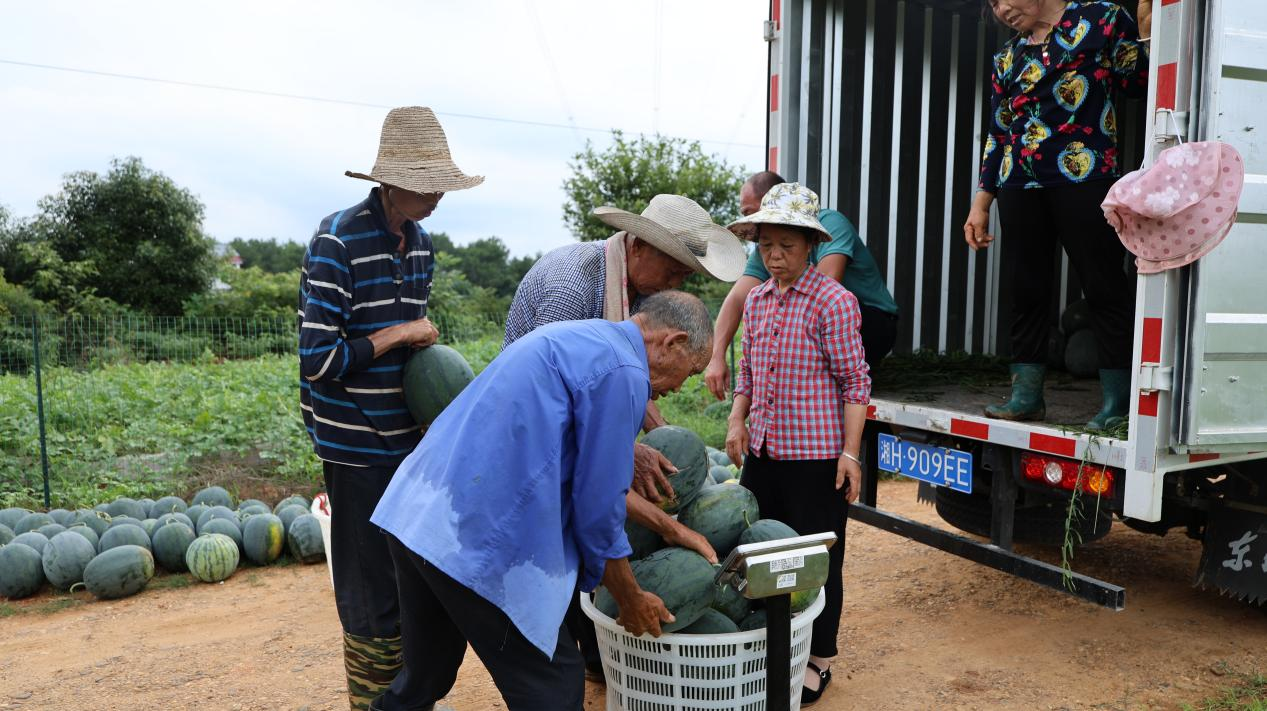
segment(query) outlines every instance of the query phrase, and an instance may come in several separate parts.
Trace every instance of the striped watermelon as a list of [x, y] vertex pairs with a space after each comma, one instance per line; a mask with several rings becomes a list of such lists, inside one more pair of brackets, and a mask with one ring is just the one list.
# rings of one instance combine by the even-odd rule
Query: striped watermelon
[[186, 566], [191, 573], [201, 581], [211, 583], [223, 581], [232, 575], [237, 569], [240, 559], [238, 545], [229, 537], [217, 532], [198, 536], [189, 546], [185, 555]]

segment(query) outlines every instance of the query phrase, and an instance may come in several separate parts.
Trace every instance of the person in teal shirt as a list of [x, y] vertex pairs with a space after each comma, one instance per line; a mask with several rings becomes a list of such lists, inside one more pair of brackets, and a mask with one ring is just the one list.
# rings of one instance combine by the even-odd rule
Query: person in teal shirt
[[[822, 209], [817, 217], [833, 238], [829, 241], [816, 245], [811, 252], [810, 261], [818, 271], [841, 282], [858, 300], [862, 316], [860, 332], [867, 364], [872, 370], [892, 349], [896, 339], [899, 308], [887, 288], [874, 259], [849, 220], [836, 210]], [[771, 278], [757, 251], [750, 256], [743, 275], [731, 288], [721, 308], [716, 323], [712, 358], [705, 372], [706, 385], [718, 399], [724, 399], [730, 379], [726, 353], [740, 323], [744, 302], [750, 290]], [[747, 216], [757, 211], [763, 196], [775, 185], [785, 182], [781, 176], [771, 171], [762, 171], [751, 176], [744, 184], [740, 193], [741, 214]]]

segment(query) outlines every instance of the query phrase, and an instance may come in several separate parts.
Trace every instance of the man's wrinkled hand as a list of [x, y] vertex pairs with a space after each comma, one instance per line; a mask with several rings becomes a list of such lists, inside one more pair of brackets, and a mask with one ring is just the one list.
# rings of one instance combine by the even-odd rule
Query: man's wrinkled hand
[[411, 348], [418, 349], [433, 345], [438, 339], [438, 329], [428, 318], [422, 318], [403, 324], [402, 341]]
[[674, 520], [671, 531], [662, 538], [671, 545], [685, 548], [697, 552], [712, 564], [716, 564], [718, 560], [716, 553], [706, 537]]
[[675, 494], [667, 476], [678, 471], [669, 459], [656, 449], [641, 443], [636, 443], [634, 455], [634, 474], [631, 489], [638, 494], [652, 503], [659, 504], [667, 497], [671, 499]]
[[639, 591], [637, 595], [620, 608], [616, 622], [624, 628], [630, 635], [639, 636], [650, 633], [652, 637], [658, 637], [662, 634], [661, 625], [673, 622], [675, 618], [667, 609], [661, 599], [654, 594], [646, 591]]

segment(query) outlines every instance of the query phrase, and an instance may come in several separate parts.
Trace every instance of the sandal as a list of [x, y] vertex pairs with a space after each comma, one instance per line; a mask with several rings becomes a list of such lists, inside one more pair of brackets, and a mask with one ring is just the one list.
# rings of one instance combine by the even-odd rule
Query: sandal
[[811, 661], [807, 663], [807, 667], [812, 669], [818, 676], [820, 680], [820, 684], [818, 689], [811, 689], [807, 686], [803, 686], [801, 698], [801, 707], [809, 706], [817, 702], [830, 683], [832, 678], [830, 667], [824, 671]]

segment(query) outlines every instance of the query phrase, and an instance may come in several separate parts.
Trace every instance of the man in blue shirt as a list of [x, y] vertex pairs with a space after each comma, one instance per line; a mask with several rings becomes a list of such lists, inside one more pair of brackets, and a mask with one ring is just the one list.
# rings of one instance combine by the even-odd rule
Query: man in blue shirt
[[[816, 246], [809, 257], [819, 272], [840, 282], [858, 298], [861, 315], [860, 333], [868, 365], [874, 373], [876, 366], [892, 349], [896, 339], [899, 309], [888, 289], [874, 259], [850, 221], [838, 211], [826, 208], [819, 211], [818, 219], [832, 237], [831, 241]], [[754, 249], [741, 277], [735, 282], [724, 301], [717, 318], [713, 356], [705, 372], [706, 385], [719, 400], [725, 398], [729, 380], [726, 352], [740, 324], [745, 300], [751, 290], [771, 277], [758, 254]], [[762, 197], [775, 185], [785, 182], [781, 176], [771, 171], [762, 171], [751, 176], [742, 187], [740, 194], [740, 210], [745, 217], [759, 211]]]
[[646, 298], [639, 313], [626, 321], [582, 320], [543, 325], [506, 348], [439, 416], [418, 448], [402, 463], [371, 519], [387, 533], [401, 592], [404, 669], [372, 709], [427, 709], [451, 690], [468, 642], [485, 664], [511, 710], [582, 710], [584, 681], [581, 656], [563, 621], [576, 587], [586, 592], [605, 584], [620, 605], [620, 623], [632, 634], [660, 635], [660, 623], [673, 620], [659, 598], [638, 588], [626, 557], [632, 552], [624, 532], [626, 495], [633, 476], [633, 445], [649, 400], [678, 389], [686, 378], [703, 370], [711, 352], [712, 328], [708, 311], [695, 296], [669, 290]]
[[405, 406], [402, 388], [403, 366], [414, 349], [434, 344], [439, 332], [426, 317], [434, 264], [430, 237], [417, 223], [431, 214], [444, 193], [480, 185], [483, 177], [463, 175], [450, 160], [444, 133], [432, 111], [422, 106], [392, 109], [383, 125], [378, 158], [370, 175], [347, 174], [379, 183], [362, 202], [328, 216], [321, 222], [306, 251], [301, 272], [299, 316], [300, 397], [304, 423], [323, 466], [325, 485], [332, 505], [331, 540], [335, 601], [344, 633], [344, 656], [350, 705], [361, 710], [390, 683], [399, 667], [400, 642], [397, 588], [386, 540], [368, 519], [400, 461], [417, 445], [422, 433]]

